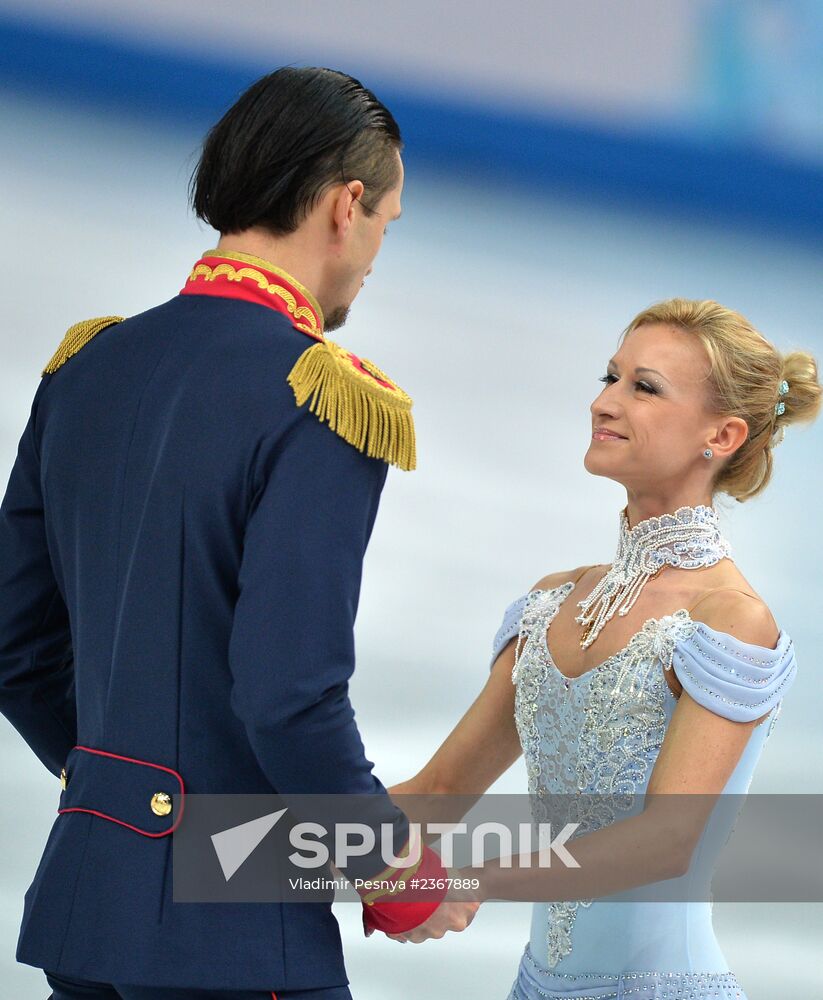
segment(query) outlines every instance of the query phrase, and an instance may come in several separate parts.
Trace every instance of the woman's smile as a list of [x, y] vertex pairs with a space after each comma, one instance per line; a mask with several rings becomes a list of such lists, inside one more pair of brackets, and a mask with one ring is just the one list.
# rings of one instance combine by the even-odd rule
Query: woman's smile
[[595, 428], [592, 435], [592, 439], [599, 441], [607, 441], [628, 440], [623, 436], [601, 428]]

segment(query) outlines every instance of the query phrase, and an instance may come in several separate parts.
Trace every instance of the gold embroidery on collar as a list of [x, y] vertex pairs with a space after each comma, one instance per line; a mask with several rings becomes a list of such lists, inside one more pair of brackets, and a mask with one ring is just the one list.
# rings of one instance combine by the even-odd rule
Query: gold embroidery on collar
[[279, 276], [300, 292], [314, 309], [322, 327], [324, 323], [324, 316], [323, 311], [318, 301], [312, 292], [286, 271], [269, 261], [251, 254], [239, 251], [228, 251], [217, 248], [203, 252], [202, 257], [220, 257], [256, 266]]
[[285, 302], [288, 313], [294, 316], [295, 320], [306, 319], [307, 323], [295, 322], [295, 328], [322, 338], [314, 312], [307, 306], [297, 306], [297, 301], [290, 291], [281, 285], [269, 281], [261, 271], [248, 267], [236, 269], [231, 264], [221, 264], [213, 268], [204, 264], [197, 264], [189, 275], [189, 281], [201, 276], [207, 281], [212, 281], [224, 274], [229, 281], [240, 281], [246, 278], [256, 281], [260, 289], [277, 296]]

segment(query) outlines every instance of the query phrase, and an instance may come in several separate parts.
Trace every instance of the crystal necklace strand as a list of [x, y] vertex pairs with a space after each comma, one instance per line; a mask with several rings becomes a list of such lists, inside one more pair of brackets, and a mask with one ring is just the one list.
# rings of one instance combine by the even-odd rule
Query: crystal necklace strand
[[718, 514], [712, 506], [680, 507], [673, 513], [645, 519], [629, 530], [626, 507], [620, 513], [620, 529], [617, 551], [613, 564], [588, 597], [577, 604], [583, 611], [574, 621], [585, 626], [580, 644], [583, 650], [593, 643], [606, 623], [618, 612], [623, 617], [630, 611], [648, 580], [657, 574], [667, 565], [683, 569], [694, 569], [710, 566], [731, 555], [731, 547], [720, 531]]

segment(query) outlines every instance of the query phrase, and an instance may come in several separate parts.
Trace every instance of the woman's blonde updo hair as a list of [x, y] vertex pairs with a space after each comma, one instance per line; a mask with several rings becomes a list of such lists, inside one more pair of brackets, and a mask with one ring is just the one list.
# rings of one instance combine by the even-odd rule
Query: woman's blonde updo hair
[[[741, 417], [748, 423], [749, 434], [746, 440], [721, 468], [713, 484], [714, 492], [723, 492], [740, 502], [753, 498], [765, 489], [772, 475], [773, 446], [780, 441], [787, 425], [815, 420], [821, 409], [821, 387], [815, 358], [805, 351], [793, 351], [784, 356], [750, 324], [744, 316], [713, 301], [673, 298], [654, 305], [638, 314], [623, 332], [623, 338], [641, 325], [657, 323], [675, 326], [698, 337], [710, 361], [709, 406], [714, 412]], [[780, 396], [779, 389], [784, 379], [789, 383], [788, 393]], [[784, 413], [775, 413], [778, 400], [785, 404]]]

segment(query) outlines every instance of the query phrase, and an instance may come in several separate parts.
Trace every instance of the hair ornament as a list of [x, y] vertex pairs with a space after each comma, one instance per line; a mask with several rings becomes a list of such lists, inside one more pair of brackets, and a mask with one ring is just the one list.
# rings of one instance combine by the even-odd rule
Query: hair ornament
[[[778, 392], [781, 397], [787, 394], [789, 390], [789, 384], [785, 379], [781, 381]], [[781, 415], [785, 412], [785, 403], [781, 398], [775, 405], [775, 415]]]

